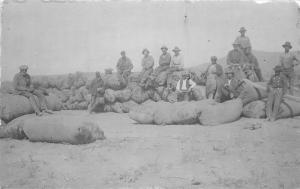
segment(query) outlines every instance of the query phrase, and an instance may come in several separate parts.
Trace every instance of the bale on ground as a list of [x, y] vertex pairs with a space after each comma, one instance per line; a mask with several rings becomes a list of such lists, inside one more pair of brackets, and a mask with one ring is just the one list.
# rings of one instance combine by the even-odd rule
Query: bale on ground
[[245, 85], [244, 83], [243, 88], [241, 92], [238, 97], [239, 98], [242, 100], [243, 104], [244, 105], [245, 105], [251, 102], [258, 100], [260, 100], [267, 97], [267, 92], [265, 88], [266, 87], [260, 86], [250, 81], [251, 80], [244, 79]]
[[130, 110], [129, 115], [129, 117], [138, 123], [143, 124], [152, 124], [154, 121], [154, 117], [153, 119], [154, 113], [153, 108], [145, 106], [139, 106], [137, 107], [136, 107], [132, 110]]
[[155, 78], [155, 82], [160, 86], [164, 86], [167, 82], [168, 75], [168, 71], [164, 71], [160, 73], [159, 73], [157, 77]]
[[213, 126], [231, 122], [235, 121], [240, 118], [241, 114], [242, 114], [243, 104], [241, 99], [233, 99], [235, 100], [230, 100], [223, 103], [216, 103], [213, 105], [209, 105], [204, 109], [203, 110], [199, 117], [200, 124], [205, 125]]
[[[31, 105], [28, 98], [25, 97], [20, 95], [6, 94], [0, 94], [0, 118], [6, 122], [8, 122], [15, 118], [16, 118], [23, 115], [28, 114], [34, 113], [33, 107]], [[46, 99], [47, 107], [52, 110], [55, 111], [61, 110], [62, 106], [62, 104], [58, 97], [52, 94], [48, 95], [50, 96], [46, 96]], [[36, 100], [38, 100], [37, 98], [36, 96]]]
[[111, 105], [112, 111], [116, 113], [123, 113], [122, 103], [118, 102], [115, 102], [115, 103]]
[[116, 99], [115, 95], [115, 91], [111, 89], [106, 89], [105, 92], [104, 97], [106, 102], [113, 103], [114, 103]]
[[167, 97], [167, 101], [171, 103], [177, 102], [178, 100], [178, 96], [176, 92], [175, 91], [171, 91], [171, 93], [170, 91]]
[[131, 94], [132, 92], [131, 99], [134, 101], [139, 104], [144, 102], [149, 99], [149, 95], [147, 90], [145, 90], [137, 84], [133, 84], [128, 88], [131, 89]]
[[207, 88], [204, 86], [200, 86], [199, 85], [195, 86], [192, 90], [192, 96], [193, 100], [199, 101], [205, 99], [206, 95], [204, 94], [206, 94], [205, 89]]
[[122, 102], [126, 102], [130, 100], [132, 94], [130, 89], [126, 89], [122, 90], [119, 90], [114, 92], [115, 97], [117, 101]]
[[115, 73], [113, 74], [107, 74], [103, 76], [103, 80], [106, 87], [107, 88], [115, 90], [119, 90], [125, 87], [126, 87], [126, 81], [121, 77], [120, 77]]
[[249, 103], [243, 107], [243, 111], [242, 114], [244, 117], [253, 118], [265, 118], [266, 116], [266, 102], [261, 100], [257, 100]]
[[29, 116], [23, 116], [16, 119], [9, 123], [6, 127], [6, 137], [17, 138], [27, 138], [31, 141], [38, 142], [65, 143], [76, 144], [85, 144], [93, 142], [99, 139], [105, 139], [104, 133], [100, 128], [97, 122], [92, 121], [82, 116], [66, 115], [61, 115], [55, 114], [51, 115], [39, 117], [31, 115]]
[[129, 113], [130, 111], [131, 110], [137, 106], [140, 105], [135, 102], [131, 100], [130, 101], [124, 102], [122, 104], [122, 111], [125, 113]]
[[160, 101], [161, 99], [160, 95], [156, 92], [158, 91], [152, 90], [147, 91], [150, 92], [148, 94], [150, 99], [156, 102]]

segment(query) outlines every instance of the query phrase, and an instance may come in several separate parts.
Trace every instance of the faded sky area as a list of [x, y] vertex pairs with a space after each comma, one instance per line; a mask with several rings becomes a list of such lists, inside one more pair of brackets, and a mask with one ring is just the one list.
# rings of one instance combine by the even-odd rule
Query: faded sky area
[[[90, 72], [98, 70], [102, 71], [106, 68], [114, 68], [117, 61], [120, 56], [120, 51], [124, 49], [132, 60], [136, 71], [141, 70], [142, 49], [146, 47], [151, 51], [157, 66], [161, 45], [166, 44], [170, 50], [175, 46], [179, 46], [184, 54], [186, 67], [208, 62], [210, 56], [215, 55], [223, 58], [231, 48], [232, 41], [239, 35], [238, 30], [242, 25], [248, 29], [247, 34], [251, 40], [253, 49], [263, 51], [282, 51], [281, 45], [286, 41], [290, 41], [294, 46], [293, 50], [300, 50], [300, 29], [296, 27], [300, 12], [295, 3], [276, 3], [258, 4], [251, 2], [155, 2], [82, 2], [68, 1], [62, 2], [35, 0], [26, 0], [22, 3], [15, 1], [8, 1], [3, 4], [2, 23], [2, 80], [11, 79], [18, 70], [18, 66], [22, 64], [28, 64], [30, 74], [59, 74], [79, 71]], [[187, 14], [187, 21], [183, 18]]]

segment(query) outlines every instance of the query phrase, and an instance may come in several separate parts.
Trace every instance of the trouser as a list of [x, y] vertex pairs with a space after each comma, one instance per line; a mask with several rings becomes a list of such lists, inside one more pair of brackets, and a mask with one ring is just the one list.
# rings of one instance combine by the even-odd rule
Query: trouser
[[[37, 90], [32, 91], [34, 92], [22, 91], [18, 91], [18, 94], [24, 96], [28, 98], [33, 108], [36, 113], [40, 113], [40, 109], [41, 108], [41, 110], [45, 110], [47, 109], [46, 100], [45, 96], [39, 91]], [[38, 101], [36, 100], [34, 96], [37, 96], [38, 100]], [[39, 104], [40, 106], [40, 108], [39, 109]]]
[[283, 70], [282, 75], [285, 77], [286, 81], [287, 81], [289, 94], [293, 95], [294, 78], [294, 70], [290, 69], [285, 69], [287, 70]]
[[140, 75], [141, 79], [140, 83], [143, 84], [145, 84], [150, 75], [153, 71], [153, 68], [149, 68], [151, 69], [143, 70]]
[[263, 78], [262, 73], [260, 68], [254, 68], [254, 71], [259, 81], [263, 81]]
[[93, 95], [92, 94], [89, 108], [89, 112], [93, 112], [97, 106], [97, 105], [101, 103], [102, 104], [104, 105], [105, 103], [104, 104], [104, 99], [102, 95], [101, 96], [97, 95]]
[[154, 72], [151, 74], [155, 77], [156, 77], [162, 72], [168, 70], [170, 66], [168, 65], [160, 65], [156, 68], [155, 68]]
[[178, 99], [176, 100], [181, 101], [189, 101], [190, 99], [191, 92], [177, 92], [177, 93], [178, 98], [177, 96]]
[[271, 88], [269, 93], [268, 94], [268, 98], [266, 111], [267, 119], [268, 117], [271, 121], [275, 121], [277, 118], [281, 102], [282, 102], [283, 93], [283, 89], [281, 88]]

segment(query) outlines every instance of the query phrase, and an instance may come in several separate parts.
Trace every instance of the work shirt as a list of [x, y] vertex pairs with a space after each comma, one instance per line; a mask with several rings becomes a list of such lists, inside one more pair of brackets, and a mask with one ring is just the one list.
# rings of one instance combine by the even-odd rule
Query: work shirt
[[191, 89], [196, 86], [196, 83], [191, 79], [180, 79], [177, 84], [176, 89], [178, 91], [188, 91], [188, 89]]
[[126, 70], [131, 70], [133, 67], [133, 65], [131, 61], [128, 57], [124, 57], [126, 58], [121, 57], [118, 61], [117, 64], [117, 70], [120, 72], [122, 72]]
[[159, 65], [162, 66], [169, 66], [171, 61], [171, 55], [168, 53], [164, 54], [162, 54], [159, 59]]
[[[105, 91], [104, 85], [104, 81], [102, 79], [96, 78], [92, 80], [90, 87], [90, 91], [91, 95], [96, 96], [94, 95], [100, 94], [104, 94], [104, 89]], [[101, 90], [99, 93], [98, 88], [102, 88], [102, 92]]]
[[283, 68], [288, 69], [293, 69], [294, 65], [294, 61], [297, 60], [295, 61], [299, 61], [295, 55], [294, 53], [293, 55], [293, 53], [289, 51], [290, 52], [286, 53], [285, 52], [280, 55], [280, 62], [283, 67]]
[[228, 65], [233, 64], [241, 64], [241, 65], [245, 63], [246, 59], [245, 55], [239, 50], [238, 49], [234, 49], [230, 51], [227, 56], [227, 63]]
[[246, 48], [250, 47], [251, 49], [251, 43], [249, 37], [245, 36], [238, 36], [235, 41], [236, 43], [240, 44], [242, 48]]
[[272, 88], [282, 88], [286, 87], [283, 85], [285, 85], [285, 81], [283, 77], [279, 75], [273, 75], [270, 80], [269, 79], [268, 86], [270, 86]]
[[213, 64], [209, 65], [206, 71], [207, 78], [208, 77], [212, 77], [219, 76], [217, 77], [222, 76], [223, 72], [223, 69], [221, 65], [217, 64]]
[[175, 67], [181, 69], [183, 69], [184, 65], [184, 60], [182, 55], [180, 53], [178, 56], [174, 55], [171, 60], [170, 65], [170, 67]]
[[142, 61], [142, 66], [143, 70], [147, 70], [153, 68], [154, 64], [154, 60], [152, 56], [151, 55], [147, 55], [149, 56], [143, 58]]
[[21, 73], [17, 73], [14, 77], [13, 81], [14, 89], [17, 90], [22, 90], [20, 91], [24, 90], [29, 89], [31, 84], [31, 79], [29, 74], [22, 75], [24, 74]]

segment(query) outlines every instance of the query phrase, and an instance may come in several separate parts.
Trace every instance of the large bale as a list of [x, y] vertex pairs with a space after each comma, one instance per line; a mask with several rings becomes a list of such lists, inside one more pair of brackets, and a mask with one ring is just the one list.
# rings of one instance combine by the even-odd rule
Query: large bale
[[170, 91], [167, 97], [167, 101], [171, 103], [177, 102], [178, 100], [178, 96], [176, 92], [174, 91]]
[[260, 86], [250, 81], [250, 80], [245, 79], [242, 81], [246, 82], [243, 84], [243, 88], [239, 96], [237, 97], [240, 98], [242, 100], [243, 104], [244, 105], [245, 105], [251, 102], [258, 100], [260, 100], [267, 97], [267, 92], [265, 88], [266, 87]]
[[164, 71], [160, 73], [159, 73], [157, 77], [155, 78], [155, 82], [160, 86], [164, 86], [167, 82], [168, 75], [168, 71]]
[[205, 99], [206, 97], [206, 87], [204, 86], [200, 86], [199, 85], [195, 86], [192, 90], [192, 96], [193, 100], [199, 101]]
[[74, 144], [85, 144], [93, 142], [99, 139], [104, 139], [104, 132], [100, 128], [97, 122], [92, 121], [82, 116], [66, 115], [61, 115], [56, 114], [52, 115], [39, 117], [35, 116], [23, 116], [16, 119], [9, 123], [6, 127], [6, 137], [17, 138], [27, 138], [31, 141], [38, 142], [65, 143]]
[[87, 79], [82, 72], [76, 72], [74, 76], [74, 81], [73, 86], [77, 89], [78, 89], [86, 84]]
[[113, 74], [107, 74], [103, 76], [103, 80], [106, 87], [107, 88], [115, 90], [119, 90], [125, 88], [126, 86], [126, 82], [123, 78], [119, 76], [115, 73]]
[[128, 88], [131, 89], [131, 94], [132, 92], [131, 99], [134, 101], [139, 104], [144, 102], [149, 99], [149, 95], [148, 91], [143, 89], [143, 88], [136, 84], [134, 85], [132, 85]]
[[132, 94], [130, 89], [126, 89], [122, 90], [119, 90], [114, 92], [115, 97], [117, 101], [122, 102], [126, 102], [130, 100]]
[[40, 88], [48, 89], [50, 87], [49, 83], [49, 79], [48, 76], [32, 76], [31, 79], [31, 83], [35, 89]]
[[104, 97], [106, 102], [113, 103], [116, 101], [115, 92], [114, 90], [110, 89], [106, 89], [105, 92]]
[[155, 108], [148, 106], [139, 106], [137, 107], [136, 107], [132, 110], [130, 110], [129, 115], [130, 118], [138, 123], [143, 124], [153, 124], [154, 120], [154, 110]]
[[125, 113], [129, 113], [130, 111], [131, 110], [140, 105], [135, 102], [131, 100], [130, 101], [124, 102], [122, 104], [122, 111]]
[[213, 126], [231, 122], [235, 121], [240, 118], [240, 117], [242, 113], [243, 104], [241, 99], [233, 99], [235, 100], [230, 100], [223, 103], [217, 103], [209, 105], [203, 109], [203, 110], [199, 117], [200, 124], [205, 125]]
[[112, 111], [116, 113], [124, 113], [123, 110], [122, 105], [123, 104], [119, 102], [115, 102], [115, 103], [111, 105]]
[[[6, 122], [8, 122], [15, 118], [22, 116], [22, 115], [34, 113], [33, 107], [31, 105], [28, 98], [25, 97], [20, 95], [6, 94], [0, 94], [0, 118]], [[50, 96], [46, 96], [46, 101], [48, 108], [54, 111], [56, 111], [61, 110], [62, 106], [62, 104], [58, 97], [52, 94], [48, 95]], [[38, 100], [37, 98], [36, 96], [36, 100]]]
[[[284, 97], [282, 102], [280, 106], [279, 113], [277, 117], [278, 119], [283, 118], [287, 118], [296, 116], [300, 116], [300, 103], [292, 98]], [[264, 101], [254, 101], [244, 106], [243, 111], [243, 116], [251, 118], [266, 118], [266, 100]]]
[[244, 117], [253, 118], [265, 118], [266, 116], [266, 102], [261, 100], [257, 100], [249, 103], [243, 107], [243, 111], [242, 114]]
[[149, 90], [148, 93], [150, 99], [156, 102], [160, 101], [161, 99], [161, 98], [157, 91], [155, 90]]
[[0, 93], [10, 93], [14, 91], [13, 82], [11, 81], [1, 81], [0, 89]]

